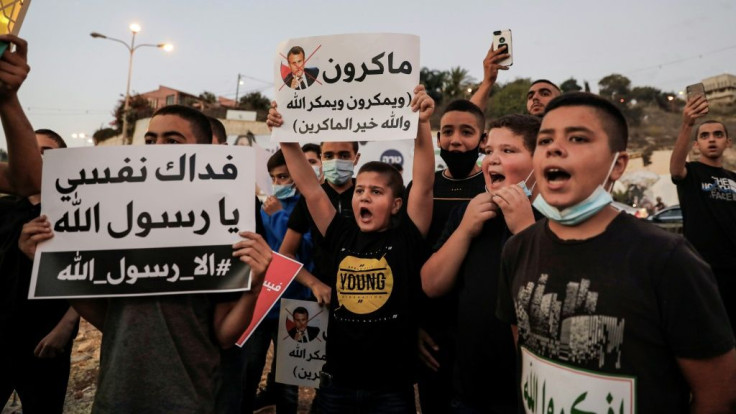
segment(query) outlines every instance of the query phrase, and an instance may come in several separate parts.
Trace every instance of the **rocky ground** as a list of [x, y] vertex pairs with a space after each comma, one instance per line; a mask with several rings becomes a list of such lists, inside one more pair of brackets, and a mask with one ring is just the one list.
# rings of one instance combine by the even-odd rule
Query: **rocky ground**
[[[99, 361], [101, 333], [85, 321], [81, 321], [78, 337], [76, 338], [72, 355], [72, 364], [64, 411], [65, 414], [86, 414], [91, 412], [91, 408], [96, 388], [96, 381], [99, 368]], [[314, 394], [314, 389], [301, 387], [299, 393], [299, 413], [308, 413]], [[22, 414], [22, 408], [19, 401], [11, 397], [2, 410], [2, 414]], [[259, 411], [265, 414], [275, 414], [275, 408]], [[266, 366], [270, 367], [271, 352], [269, 352]]]

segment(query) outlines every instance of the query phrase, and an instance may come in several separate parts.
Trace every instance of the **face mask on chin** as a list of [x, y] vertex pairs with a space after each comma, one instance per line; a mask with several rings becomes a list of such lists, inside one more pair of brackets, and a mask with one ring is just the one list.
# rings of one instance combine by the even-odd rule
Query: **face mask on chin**
[[464, 152], [452, 152], [444, 149], [440, 149], [440, 155], [447, 166], [448, 169], [453, 178], [458, 179], [466, 178], [473, 169], [479, 156], [478, 147]]
[[335, 185], [343, 185], [353, 176], [354, 168], [353, 160], [345, 160], [333, 159], [331, 160], [323, 161], [322, 166], [323, 173], [327, 181]]
[[616, 153], [603, 184], [598, 185], [591, 195], [577, 204], [561, 210], [547, 203], [540, 193], [532, 204], [539, 212], [549, 219], [565, 226], [574, 226], [585, 221], [596, 214], [605, 207], [610, 204], [613, 200], [609, 192], [603, 186], [608, 180], [618, 158], [620, 153]]

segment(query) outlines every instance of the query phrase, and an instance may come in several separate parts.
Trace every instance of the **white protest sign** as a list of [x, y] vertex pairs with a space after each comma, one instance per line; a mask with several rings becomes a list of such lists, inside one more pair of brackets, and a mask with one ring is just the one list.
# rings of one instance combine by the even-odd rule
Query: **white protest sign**
[[274, 128], [272, 137], [274, 141], [295, 142], [307, 140], [320, 141], [373, 141], [415, 139], [419, 113], [412, 112], [410, 104], [414, 89], [419, 82], [419, 38], [413, 35], [391, 34], [345, 34], [291, 39], [279, 44], [274, 62], [275, 99], [285, 124], [278, 128]]
[[281, 299], [281, 310], [279, 319], [278, 342], [276, 360], [276, 371], [275, 380], [280, 383], [319, 388], [319, 374], [326, 360], [326, 352], [327, 330], [329, 315], [327, 307], [321, 307], [317, 302], [287, 299]]
[[35, 256], [29, 298], [58, 298], [149, 295], [217, 291], [246, 291], [250, 284], [250, 267], [232, 256], [232, 244], [240, 239], [237, 232], [255, 229], [254, 155], [251, 147], [196, 145], [152, 145], [63, 149], [50, 151], [45, 154], [42, 188], [42, 213], [47, 216], [55, 235], [52, 239], [39, 245]]
[[525, 347], [521, 347], [522, 366], [521, 397], [525, 412], [542, 414], [553, 413], [605, 413], [634, 414], [636, 405], [636, 379], [632, 377], [602, 373], [569, 366], [537, 356]]

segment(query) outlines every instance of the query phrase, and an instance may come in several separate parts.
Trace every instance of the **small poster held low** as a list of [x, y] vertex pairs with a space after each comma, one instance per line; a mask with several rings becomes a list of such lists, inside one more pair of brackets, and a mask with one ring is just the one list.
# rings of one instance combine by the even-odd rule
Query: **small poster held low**
[[418, 116], [410, 107], [414, 89], [419, 82], [419, 38], [413, 35], [391, 34], [345, 34], [291, 39], [279, 44], [274, 66], [275, 98], [284, 121], [283, 127], [274, 129], [272, 139], [279, 142], [318, 141], [384, 141], [416, 138]]
[[278, 342], [276, 360], [276, 381], [285, 384], [319, 388], [319, 374], [326, 360], [326, 352], [327, 330], [329, 315], [327, 308], [320, 306], [317, 302], [287, 299], [282, 299], [279, 321]]

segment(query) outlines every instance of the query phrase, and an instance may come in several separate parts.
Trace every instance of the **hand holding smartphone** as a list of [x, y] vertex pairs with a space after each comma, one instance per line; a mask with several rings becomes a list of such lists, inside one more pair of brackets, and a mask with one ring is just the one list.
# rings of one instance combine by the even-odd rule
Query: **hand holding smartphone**
[[686, 86], [687, 100], [689, 101], [692, 99], [697, 96], [701, 96], [706, 97], [705, 93], [705, 89], [703, 83], [698, 83], [690, 85]]
[[499, 65], [508, 66], [513, 65], [513, 57], [512, 36], [510, 28], [493, 32], [493, 50], [497, 50], [503, 47], [506, 47], [506, 53], [510, 54], [507, 59], [497, 62]]

